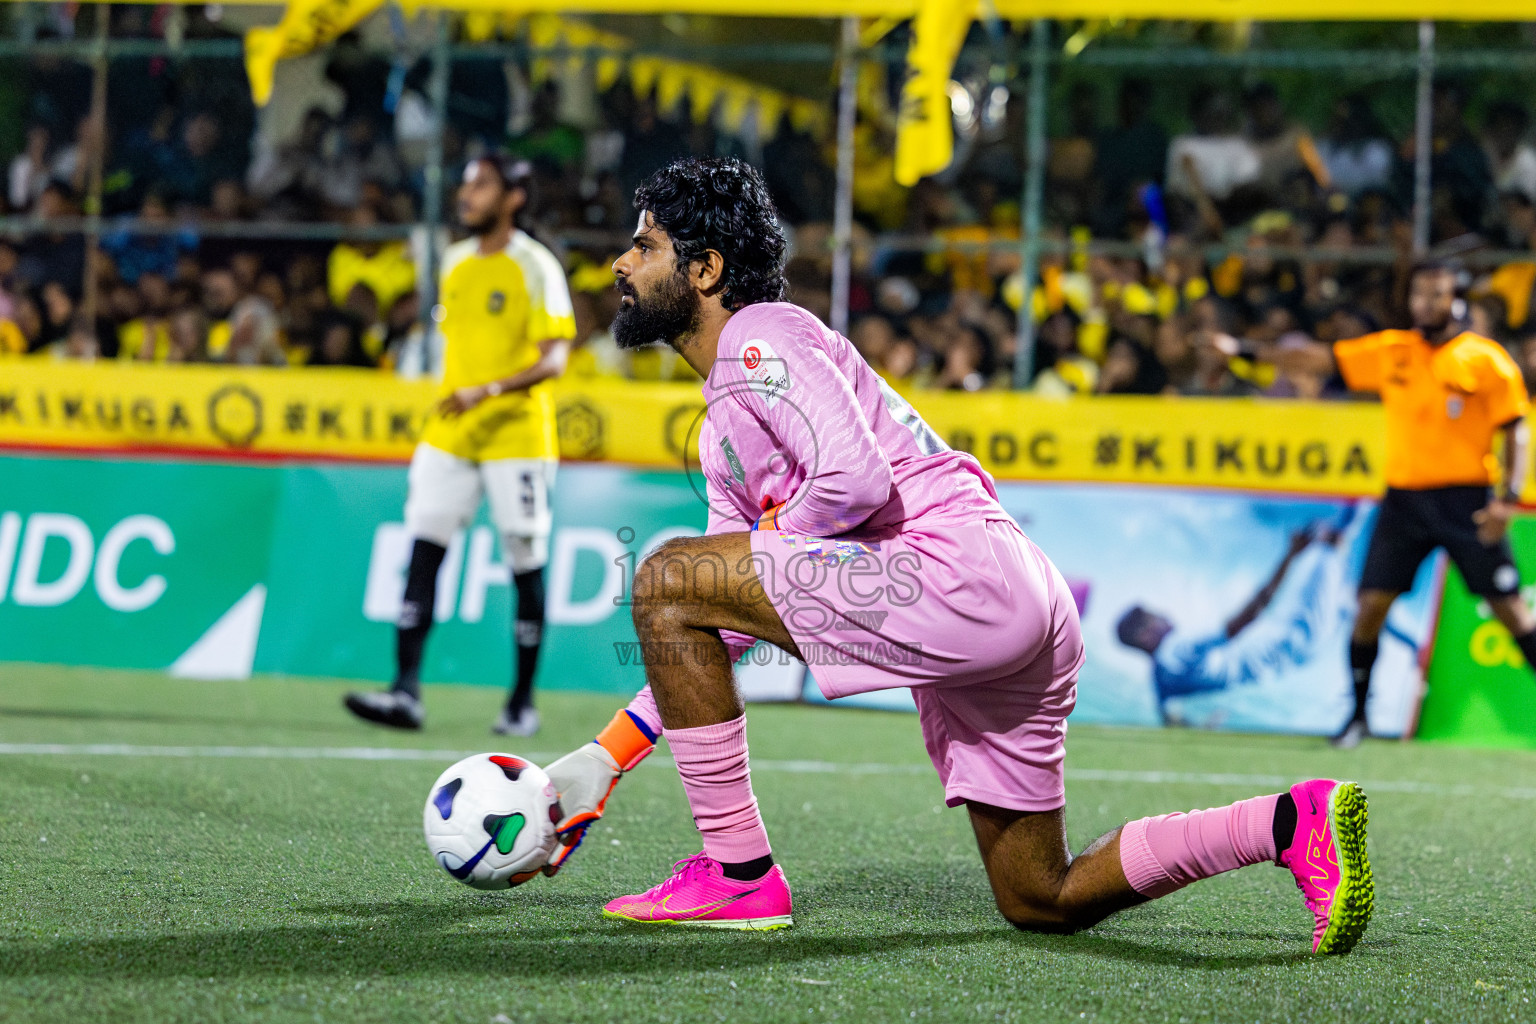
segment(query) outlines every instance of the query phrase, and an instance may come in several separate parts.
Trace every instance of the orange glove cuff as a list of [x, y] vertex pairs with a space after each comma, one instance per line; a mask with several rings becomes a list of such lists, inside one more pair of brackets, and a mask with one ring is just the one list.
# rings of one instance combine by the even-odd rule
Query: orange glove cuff
[[787, 502], [772, 505], [765, 510], [753, 526], [752, 530], [776, 530], [780, 529], [778, 521], [779, 516]]
[[611, 721], [596, 737], [596, 742], [609, 752], [624, 771], [630, 770], [643, 760], [654, 748], [654, 740], [641, 727], [627, 710], [619, 710]]

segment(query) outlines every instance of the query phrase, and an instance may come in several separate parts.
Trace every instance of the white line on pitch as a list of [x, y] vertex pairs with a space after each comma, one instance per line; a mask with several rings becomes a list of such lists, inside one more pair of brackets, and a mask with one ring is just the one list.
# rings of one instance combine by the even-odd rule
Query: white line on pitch
[[[116, 756], [154, 758], [238, 758], [292, 760], [423, 761], [442, 763], [458, 760], [475, 752], [408, 748], [258, 746], [168, 746], [109, 744], [0, 743], [0, 756]], [[1284, 788], [1296, 781], [1293, 777], [1276, 775], [1068, 768], [1069, 781], [1158, 785], [1205, 785], [1266, 789]], [[888, 775], [926, 775], [933, 769], [919, 764], [845, 763], [815, 760], [756, 759], [752, 766], [761, 771], [801, 774]], [[1376, 780], [1361, 782], [1368, 790], [1444, 796], [1493, 796], [1517, 800], [1536, 800], [1536, 787], [1490, 787], [1483, 785], [1451, 785], [1411, 780]], [[538, 763], [560, 756], [550, 752], [526, 752], [522, 755]], [[652, 759], [656, 763], [670, 763], [670, 759], [658, 756]]]

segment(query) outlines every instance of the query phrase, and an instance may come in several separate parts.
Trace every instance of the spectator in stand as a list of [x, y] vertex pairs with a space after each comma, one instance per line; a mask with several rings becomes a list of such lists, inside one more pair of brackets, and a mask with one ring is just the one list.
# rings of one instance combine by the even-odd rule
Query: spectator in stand
[[887, 317], [877, 314], [870, 314], [861, 317], [850, 326], [849, 339], [866, 361], [873, 366], [879, 366], [888, 351], [899, 337], [895, 327]]
[[42, 320], [41, 341], [42, 345], [51, 345], [65, 339], [77, 310], [73, 295], [58, 281], [50, 280], [43, 285], [39, 292]]
[[1168, 193], [1185, 204], [1190, 212], [1182, 219], [1208, 237], [1220, 237], [1229, 219], [1242, 220], [1241, 215], [1230, 208], [1245, 187], [1258, 185], [1261, 168], [1259, 155], [1250, 141], [1236, 131], [1234, 110], [1227, 93], [1211, 88], [1201, 88], [1191, 97], [1190, 112], [1195, 131], [1175, 138], [1169, 148], [1166, 180]]
[[208, 323], [202, 309], [189, 305], [176, 310], [169, 319], [168, 326], [169, 346], [165, 361], [171, 363], [199, 363], [207, 360], [206, 344], [208, 333]]
[[14, 307], [15, 296], [20, 286], [17, 277], [20, 261], [20, 255], [15, 245], [0, 238], [0, 318], [10, 317]]
[[[22, 248], [16, 275], [18, 282], [25, 287], [40, 288], [49, 282], [61, 285], [66, 292], [78, 295], [83, 287], [85, 254], [84, 238], [78, 234], [60, 231], [30, 236]], [[37, 216], [44, 221], [78, 217], [80, 213], [72, 190], [64, 182], [52, 181], [44, 188], [37, 202]]]
[[168, 294], [163, 277], [147, 274], [140, 277], [138, 289], [130, 289], [134, 302], [124, 296], [113, 300], [121, 323], [118, 329], [119, 348], [117, 359], [124, 361], [135, 361], [161, 363], [169, 360], [171, 349], [170, 319], [166, 316], [166, 302]]
[[[416, 276], [409, 249], [404, 240], [384, 241], [349, 241], [338, 244], [331, 250], [327, 267], [328, 290], [333, 305], [342, 306], [355, 286], [361, 284], [370, 289], [379, 308], [387, 310], [400, 298], [415, 288]], [[378, 225], [379, 217], [371, 206], [358, 206], [349, 215], [349, 225], [360, 228], [372, 228]]]
[[379, 136], [375, 121], [369, 117], [358, 116], [342, 123], [335, 155], [325, 162], [319, 186], [321, 200], [336, 215], [352, 210], [363, 203], [366, 189], [371, 183], [387, 191], [396, 187], [404, 180], [405, 171], [390, 141]]
[[8, 324], [9, 328], [0, 328], [0, 334], [7, 337], [6, 345], [12, 354], [16, 354], [17, 340], [19, 335], [22, 354], [38, 352], [46, 343], [44, 337], [45, 326], [40, 305], [31, 294], [24, 293], [15, 297], [11, 313], [1, 323]]
[[[1456, 80], [1436, 79], [1433, 95], [1433, 145], [1430, 176], [1434, 187], [1434, 241], [1444, 241], [1481, 231], [1486, 209], [1493, 199], [1493, 179], [1487, 154], [1468, 129], [1465, 113], [1466, 99], [1465, 87]], [[1412, 162], [1412, 139], [1405, 144], [1405, 157]]]
[[101, 119], [88, 115], [79, 119], [76, 125], [73, 140], [54, 155], [50, 163], [50, 179], [65, 182], [77, 196], [85, 192], [92, 163], [106, 143], [105, 126]]
[[203, 310], [209, 322], [205, 351], [211, 360], [240, 365], [287, 365], [287, 358], [280, 344], [276, 311], [259, 295], [242, 293], [235, 275], [230, 269], [207, 270], [202, 280]]
[[1139, 78], [1128, 78], [1122, 81], [1117, 98], [1117, 125], [1102, 134], [1095, 147], [1095, 162], [1092, 176], [1097, 192], [1092, 208], [1094, 231], [1105, 237], [1122, 237], [1129, 212], [1144, 186], [1163, 183], [1168, 151], [1168, 136], [1150, 117], [1152, 90], [1150, 82]]
[[246, 186], [263, 219], [292, 220], [318, 217], [321, 204], [321, 185], [325, 172], [323, 147], [331, 125], [331, 118], [321, 107], [311, 107], [304, 114], [297, 135], [278, 146], [259, 149], [246, 174]]
[[105, 233], [101, 240], [102, 250], [113, 258], [122, 279], [130, 284], [136, 283], [143, 274], [152, 273], [167, 278], [174, 274], [178, 260], [185, 254], [195, 251], [197, 244], [196, 235], [189, 230], [168, 231], [172, 223], [170, 212], [162, 194], [151, 191], [145, 196], [138, 213], [138, 224], [163, 229], [154, 233], [141, 233], [124, 226]]
[[1506, 99], [1490, 104], [1486, 115], [1483, 147], [1493, 175], [1494, 186], [1501, 195], [1513, 193], [1524, 196], [1529, 203], [1536, 203], [1536, 150], [1527, 139], [1530, 122], [1528, 111], [1517, 102]]
[[1336, 100], [1328, 130], [1318, 144], [1318, 150], [1328, 174], [1331, 187], [1352, 198], [1372, 190], [1381, 190], [1390, 188], [1396, 159], [1392, 145], [1373, 114], [1365, 94], [1354, 93]]
[[24, 331], [15, 320], [14, 314], [0, 317], [0, 358], [19, 356], [27, 354], [29, 345], [29, 341]]
[[1047, 165], [1048, 192], [1054, 221], [1069, 224], [1082, 223], [1090, 209], [1092, 176], [1096, 163], [1096, 147], [1100, 136], [1097, 87], [1087, 82], [1079, 82], [1072, 87], [1068, 101], [1069, 130], [1066, 136], [1050, 141]]
[[[15, 273], [19, 260], [16, 248], [0, 240], [0, 356], [23, 355], [30, 351], [31, 341], [27, 332], [19, 322], [23, 315], [20, 308], [23, 301], [31, 301], [24, 295], [16, 294]], [[38, 317], [34, 331], [40, 331], [40, 319]], [[35, 303], [32, 308], [34, 316], [36, 311]]]
[[939, 389], [977, 391], [986, 388], [996, 369], [991, 345], [985, 332], [971, 324], [960, 323], [950, 330], [941, 368], [929, 386]]
[[1256, 393], [1255, 387], [1232, 373], [1232, 361], [1240, 355], [1241, 346], [1236, 338], [1223, 332], [1206, 329], [1196, 329], [1189, 336], [1193, 353], [1193, 372], [1188, 381], [1178, 388], [1178, 393], [1189, 396], [1230, 397], [1250, 396]]
[[72, 317], [64, 337], [48, 346], [47, 351], [54, 359], [87, 362], [94, 362], [101, 354], [95, 325], [83, 314]]
[[208, 207], [214, 182], [222, 179], [241, 176], [244, 169], [230, 166], [227, 151], [221, 149], [221, 128], [219, 118], [213, 112], [199, 111], [184, 119], [177, 143], [160, 172], [158, 184], [173, 204], [197, 208]]
[[1536, 385], [1536, 334], [1527, 334], [1519, 342], [1514, 353], [1521, 368], [1522, 375], [1526, 383], [1528, 392]]
[[1040, 395], [1050, 397], [1064, 397], [1076, 394], [1091, 394], [1099, 384], [1100, 366], [1080, 352], [1078, 337], [1081, 320], [1071, 309], [1063, 309], [1047, 316], [1036, 331], [1035, 365], [1040, 369], [1034, 375], [1031, 390]]
[[201, 277], [201, 305], [208, 322], [206, 350], [211, 359], [222, 360], [229, 346], [231, 327], [230, 321], [236, 304], [240, 298], [237, 282], [232, 272], [225, 268], [207, 270]]
[[28, 212], [32, 210], [45, 187], [54, 175], [51, 153], [51, 134], [46, 124], [33, 124], [27, 130], [25, 148], [11, 160], [8, 170], [6, 199], [11, 209], [17, 212]]
[[362, 348], [361, 339], [361, 326], [355, 318], [345, 314], [333, 314], [325, 319], [321, 329], [319, 344], [311, 355], [308, 365], [319, 367], [370, 367], [374, 365]]
[[1282, 203], [1287, 185], [1298, 175], [1310, 173], [1308, 158], [1317, 151], [1306, 128], [1288, 119], [1276, 88], [1271, 82], [1259, 82], [1246, 91], [1244, 103], [1247, 120], [1246, 136], [1258, 160], [1257, 186], [1264, 201], [1270, 205]]

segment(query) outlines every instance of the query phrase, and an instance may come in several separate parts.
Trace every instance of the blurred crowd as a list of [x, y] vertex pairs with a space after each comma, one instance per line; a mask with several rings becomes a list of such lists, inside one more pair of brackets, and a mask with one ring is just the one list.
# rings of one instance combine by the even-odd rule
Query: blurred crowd
[[[907, 190], [894, 185], [892, 124], [860, 113], [855, 181], [856, 239], [849, 336], [886, 378], [908, 386], [969, 390], [1013, 386], [1021, 313], [1031, 318], [1034, 351], [1018, 367], [1031, 390], [1050, 395], [1105, 393], [1327, 397], [1342, 394], [1340, 381], [1288, 376], [1275, 368], [1284, 349], [1402, 325], [1402, 294], [1412, 235], [1413, 143], [1383, 129], [1366, 94], [1338, 95], [1326, 125], [1304, 125], [1289, 115], [1278, 90], [1262, 80], [1241, 91], [1188, 85], [1184, 118], [1159, 122], [1153, 84], [1129, 77], [1116, 85], [1068, 87], [1048, 153], [1044, 245], [1037, 288], [1024, 295], [1019, 247], [1023, 96], [1007, 91], [963, 128], [953, 166]], [[29, 57], [20, 86], [23, 133], [6, 165], [3, 211], [33, 220], [0, 238], [0, 354], [40, 353], [63, 359], [378, 367], [406, 374], [432, 373], [438, 346], [422, 325], [419, 285], [428, 135], [425, 65], [404, 68], [346, 36], [327, 54], [324, 75], [342, 101], [305, 110], [287, 139], [262, 136], [239, 59], [113, 58], [105, 119], [90, 115], [90, 69], [57, 57]], [[665, 110], [622, 78], [575, 115], [561, 87], [495, 55], [453, 61], [444, 142], [449, 173], [488, 148], [511, 150], [535, 166], [534, 227], [567, 264], [580, 333], [572, 374], [685, 380], [692, 372], [669, 352], [620, 352], [607, 329], [618, 304], [608, 267], [634, 224], [628, 196], [650, 171], [685, 153], [741, 156], [763, 167], [791, 239], [792, 298], [829, 320], [834, 151], [830, 141], [789, 121], [731, 133], [715, 117], [690, 118], [686, 99]], [[1536, 154], [1527, 107], [1512, 97], [1471, 110], [1460, 82], [1439, 80], [1433, 96], [1431, 240], [1443, 253], [1503, 253], [1468, 281], [1474, 327], [1506, 344], [1536, 376], [1536, 319], [1531, 318], [1536, 236]], [[82, 235], [49, 225], [82, 214], [98, 166], [105, 228], [94, 260]], [[253, 224], [335, 224], [330, 240], [250, 237]], [[154, 8], [123, 7], [115, 34], [155, 35]]]

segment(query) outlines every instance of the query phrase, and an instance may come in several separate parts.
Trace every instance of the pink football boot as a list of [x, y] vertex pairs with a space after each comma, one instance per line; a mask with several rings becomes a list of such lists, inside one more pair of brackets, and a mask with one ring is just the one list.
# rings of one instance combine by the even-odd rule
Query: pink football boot
[[675, 864], [672, 876], [644, 893], [619, 897], [606, 905], [602, 913], [605, 918], [648, 924], [664, 924], [739, 930], [768, 930], [788, 927], [793, 924], [791, 894], [780, 866], [776, 864], [762, 878], [752, 881], [739, 881], [725, 877], [718, 862], [701, 852]]
[[1349, 952], [1362, 937], [1373, 909], [1374, 885], [1367, 853], [1367, 799], [1358, 783], [1318, 779], [1296, 785], [1289, 791], [1297, 810], [1297, 823], [1291, 846], [1279, 854], [1278, 863], [1290, 869], [1315, 919], [1313, 947], [1317, 954], [1341, 954]]

